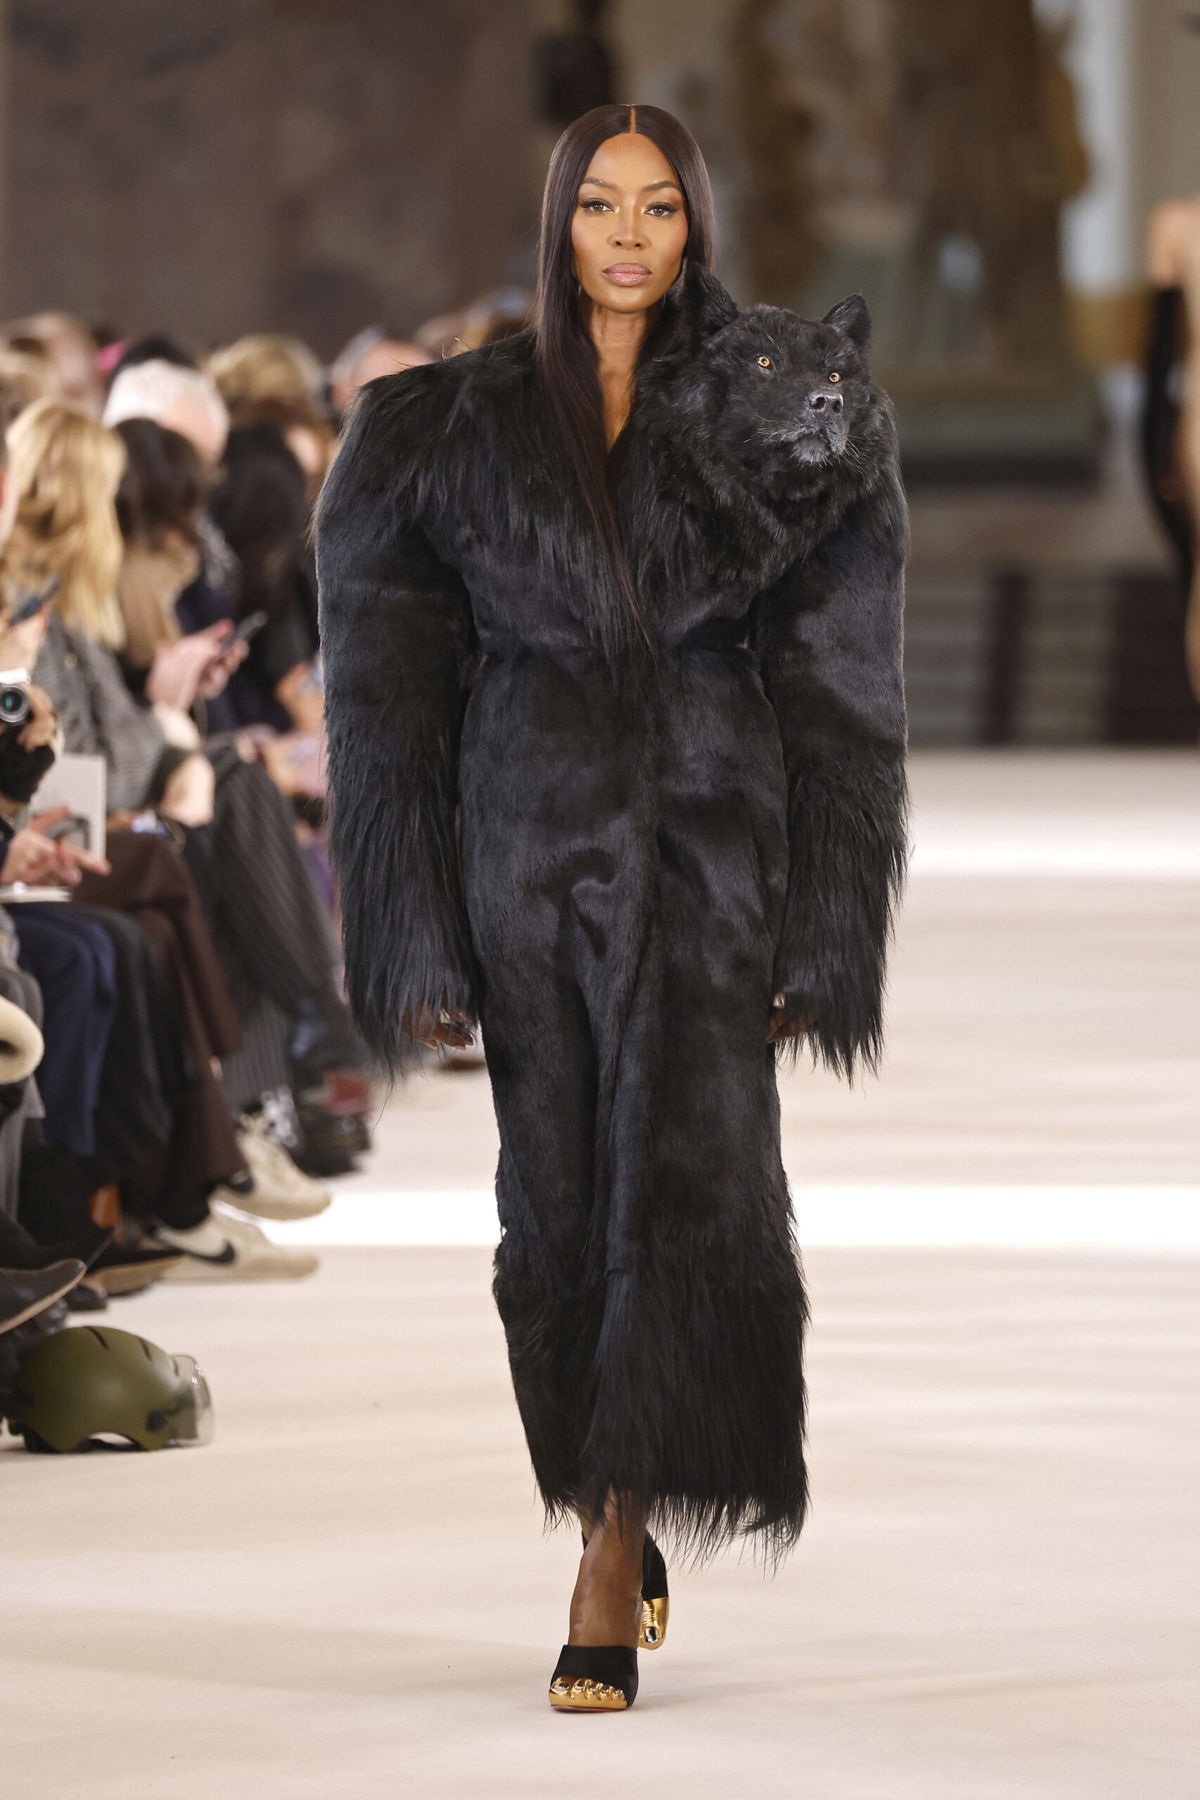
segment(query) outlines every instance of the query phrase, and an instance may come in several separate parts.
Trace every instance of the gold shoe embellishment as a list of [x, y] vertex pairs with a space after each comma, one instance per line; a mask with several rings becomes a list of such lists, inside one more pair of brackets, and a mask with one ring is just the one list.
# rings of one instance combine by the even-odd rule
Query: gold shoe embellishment
[[625, 1692], [617, 1687], [582, 1677], [570, 1682], [560, 1676], [551, 1683], [549, 1697], [551, 1704], [565, 1710], [621, 1710], [627, 1707]]
[[649, 1650], [660, 1648], [666, 1636], [669, 1614], [669, 1596], [643, 1600], [641, 1604], [641, 1620], [639, 1640], [639, 1647]]

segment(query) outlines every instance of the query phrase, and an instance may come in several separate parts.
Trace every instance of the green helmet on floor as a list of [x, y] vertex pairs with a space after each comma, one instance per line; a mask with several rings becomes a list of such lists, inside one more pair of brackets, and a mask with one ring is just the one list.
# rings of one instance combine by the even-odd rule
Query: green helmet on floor
[[87, 1448], [99, 1436], [126, 1438], [145, 1450], [209, 1442], [213, 1427], [212, 1401], [205, 1377], [193, 1357], [168, 1353], [139, 1335], [116, 1329], [91, 1326], [61, 1330], [32, 1345], [20, 1358], [13, 1384], [15, 1395], [8, 1408], [10, 1427], [22, 1435], [29, 1450], [65, 1453]]

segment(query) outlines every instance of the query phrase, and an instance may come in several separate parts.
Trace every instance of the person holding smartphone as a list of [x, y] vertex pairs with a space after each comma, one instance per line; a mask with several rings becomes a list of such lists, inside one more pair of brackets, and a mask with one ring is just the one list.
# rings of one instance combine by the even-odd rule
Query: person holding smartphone
[[202, 730], [223, 729], [231, 722], [215, 710], [230, 678], [244, 661], [253, 629], [227, 615], [211, 620], [200, 631], [184, 632], [177, 616], [177, 600], [196, 578], [201, 567], [200, 522], [210, 481], [198, 452], [186, 437], [147, 418], [126, 418], [112, 428], [125, 449], [125, 463], [116, 497], [116, 511], [122, 537], [122, 555], [115, 588], [123, 624], [122, 669], [134, 694], [150, 693], [196, 713]]

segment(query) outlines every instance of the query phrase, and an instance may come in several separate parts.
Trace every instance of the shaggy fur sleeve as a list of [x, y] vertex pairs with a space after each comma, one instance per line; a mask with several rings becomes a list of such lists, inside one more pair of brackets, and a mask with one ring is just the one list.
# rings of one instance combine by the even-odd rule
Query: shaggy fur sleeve
[[[788, 784], [790, 866], [784, 922], [776, 957], [776, 991], [785, 994], [789, 1016], [811, 1016], [810, 1042], [829, 1067], [851, 1079], [857, 1066], [876, 1067], [882, 1046], [882, 1009], [886, 952], [907, 856], [906, 720], [902, 676], [902, 618], [908, 518], [898, 478], [890, 475], [878, 489], [857, 503], [808, 558], [792, 566], [756, 604], [754, 640], [766, 690], [779, 720]], [[790, 1037], [780, 1048], [795, 1057], [799, 1040]]]
[[474, 639], [469, 599], [457, 573], [438, 558], [421, 523], [443, 422], [434, 416], [440, 395], [422, 380], [430, 372], [422, 368], [367, 384], [358, 402], [318, 502], [315, 530], [326, 704], [332, 854], [340, 880], [348, 994], [355, 1018], [373, 1050], [391, 1067], [401, 1067], [413, 1053], [401, 1019], [421, 1009], [459, 1008], [476, 1018], [475, 984], [457, 841], [457, 753]]

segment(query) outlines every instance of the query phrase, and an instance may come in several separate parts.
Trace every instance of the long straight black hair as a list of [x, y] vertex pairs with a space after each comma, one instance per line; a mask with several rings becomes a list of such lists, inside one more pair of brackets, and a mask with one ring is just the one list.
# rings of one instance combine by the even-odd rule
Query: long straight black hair
[[[687, 128], [671, 114], [657, 107], [611, 104], [593, 108], [574, 121], [561, 135], [550, 157], [542, 203], [537, 285], [533, 313], [536, 369], [587, 509], [606, 555], [628, 620], [646, 637], [621, 541], [616, 507], [609, 484], [602, 396], [594, 342], [583, 321], [578, 283], [572, 271], [571, 229], [580, 187], [596, 149], [607, 139], [634, 130], [661, 149], [679, 181], [689, 228], [683, 258], [711, 267], [716, 249], [715, 209], [709, 176], [700, 148]], [[660, 335], [652, 329], [643, 343], [639, 362], [661, 347]]]

